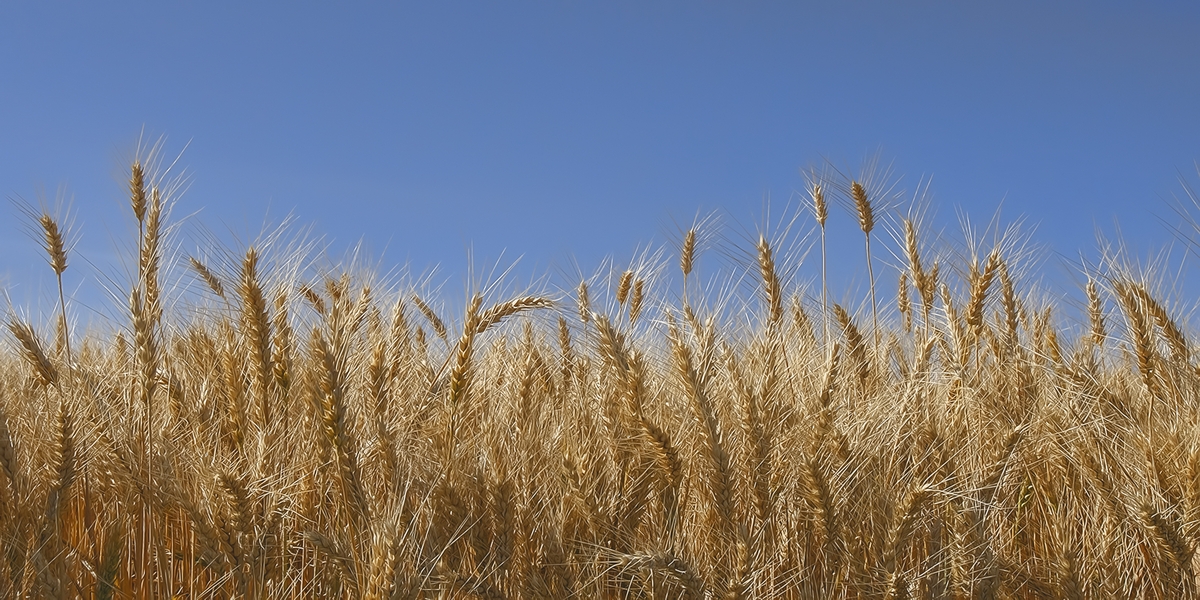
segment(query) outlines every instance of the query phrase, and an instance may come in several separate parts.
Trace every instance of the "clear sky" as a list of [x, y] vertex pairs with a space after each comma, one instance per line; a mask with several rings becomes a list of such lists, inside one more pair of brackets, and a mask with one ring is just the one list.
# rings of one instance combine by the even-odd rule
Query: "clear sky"
[[[87, 297], [92, 262], [107, 269], [130, 229], [123, 177], [139, 136], [166, 137], [166, 154], [178, 154], [193, 180], [175, 215], [192, 214], [220, 236], [245, 239], [290, 213], [341, 248], [360, 239], [387, 269], [407, 262], [416, 273], [438, 265], [442, 281], [463, 281], [470, 247], [478, 264], [521, 257], [524, 274], [594, 269], [607, 254], [625, 261], [639, 244], [666, 242], [675, 224], [718, 209], [745, 231], [761, 222], [766, 197], [777, 214], [804, 183], [797, 169], [827, 160], [851, 170], [877, 151], [909, 190], [929, 175], [940, 224], [953, 227], [956, 206], [985, 222], [1003, 201], [1003, 217], [1038, 224], [1035, 239], [1069, 258], [1094, 248], [1097, 226], [1111, 233], [1116, 219], [1132, 246], [1150, 249], [1169, 241], [1159, 218], [1172, 216], [1165, 199], [1181, 190], [1181, 176], [1195, 185], [1200, 138], [1200, 4], [1193, 2], [679, 2], [639, 1], [347, 3], [187, 2], [61, 3], [18, 1], [0, 3], [0, 194], [32, 200], [66, 186], [80, 237], [67, 286]], [[17, 300], [50, 293], [49, 273], [11, 206], [0, 216], [0, 281]], [[851, 278], [861, 269], [861, 239], [849, 214], [835, 210], [830, 222], [835, 269]]]

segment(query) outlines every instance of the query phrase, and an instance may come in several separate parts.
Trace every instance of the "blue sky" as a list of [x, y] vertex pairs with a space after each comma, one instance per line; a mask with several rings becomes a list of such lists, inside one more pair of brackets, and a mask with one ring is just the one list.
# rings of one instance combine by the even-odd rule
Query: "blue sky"
[[[1111, 233], [1117, 220], [1129, 245], [1146, 252], [1170, 241], [1159, 219], [1173, 215], [1165, 199], [1181, 191], [1180, 177], [1195, 184], [1200, 138], [1200, 5], [1189, 2], [873, 2], [815, 3], [728, 2], [256, 3], [187, 2], [66, 4], [16, 1], [0, 4], [0, 193], [31, 200], [64, 187], [72, 199], [78, 243], [67, 285], [83, 299], [96, 296], [89, 261], [109, 271], [130, 230], [123, 177], [138, 138], [166, 136], [165, 150], [190, 172], [192, 185], [177, 207], [226, 240], [247, 239], [288, 214], [333, 242], [334, 253], [359, 239], [388, 269], [406, 263], [419, 273], [439, 264], [439, 281], [462, 282], [470, 248], [478, 265], [521, 257], [520, 276], [596, 268], [607, 254], [626, 261], [639, 244], [664, 243], [675, 225], [717, 209], [727, 215], [734, 238], [761, 223], [766, 198], [777, 215], [804, 182], [797, 169], [827, 161], [852, 170], [877, 151], [909, 190], [930, 175], [939, 226], [954, 228], [956, 206], [985, 222], [1003, 201], [1003, 217], [1038, 225], [1034, 239], [1069, 259], [1094, 249], [1097, 226]], [[0, 220], [0, 280], [15, 301], [49, 295], [49, 273], [11, 206]], [[836, 210], [830, 220], [832, 266], [846, 286], [862, 279], [861, 236], [849, 214]], [[197, 242], [181, 238], [183, 251], [195, 252]]]

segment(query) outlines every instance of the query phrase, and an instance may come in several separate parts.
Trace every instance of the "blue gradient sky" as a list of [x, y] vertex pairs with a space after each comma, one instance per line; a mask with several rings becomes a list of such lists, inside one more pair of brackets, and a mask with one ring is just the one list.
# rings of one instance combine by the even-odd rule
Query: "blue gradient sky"
[[[450, 2], [353, 4], [176, 2], [59, 4], [20, 1], [0, 3], [0, 193], [32, 200], [64, 186], [73, 203], [79, 240], [67, 285], [83, 298], [96, 294], [86, 260], [109, 270], [130, 229], [123, 177], [139, 135], [167, 137], [165, 147], [193, 177], [175, 215], [192, 214], [221, 237], [245, 239], [290, 213], [341, 248], [360, 239], [387, 269], [407, 262], [418, 273], [440, 263], [440, 280], [462, 282], [470, 247], [478, 265], [522, 256], [522, 275], [596, 268], [607, 254], [625, 261], [639, 244], [664, 242], [674, 224], [719, 209], [741, 230], [754, 230], [768, 196], [777, 214], [803, 183], [797, 168], [826, 161], [852, 169], [877, 150], [909, 188], [931, 174], [939, 224], [953, 228], [956, 206], [985, 222], [1004, 200], [1004, 218], [1024, 216], [1039, 227], [1034, 239], [1069, 258], [1094, 248], [1097, 226], [1111, 233], [1116, 219], [1131, 246], [1146, 251], [1170, 241], [1159, 218], [1173, 215], [1165, 200], [1181, 190], [1180, 177], [1195, 183], [1200, 136], [1200, 6], [1193, 2], [849, 2], [830, 5], [756, 2]], [[11, 206], [0, 219], [0, 280], [16, 302], [50, 294], [49, 273]], [[849, 214], [837, 210], [829, 222], [835, 269], [846, 283], [861, 277], [860, 236]]]

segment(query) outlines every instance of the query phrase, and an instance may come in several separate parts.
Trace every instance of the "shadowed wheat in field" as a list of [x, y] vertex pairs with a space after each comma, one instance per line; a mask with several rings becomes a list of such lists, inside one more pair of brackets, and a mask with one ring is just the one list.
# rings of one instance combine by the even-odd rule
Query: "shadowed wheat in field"
[[[35, 214], [60, 291], [51, 334], [11, 311], [0, 376], [0, 597], [64, 598], [979, 598], [1195, 597], [1194, 549], [1200, 538], [1200, 440], [1197, 436], [1197, 372], [1186, 331], [1152, 286], [1112, 259], [1086, 276], [1083, 332], [1073, 332], [1040, 291], [1020, 285], [1028, 255], [1009, 242], [946, 253], [921, 236], [921, 222], [901, 219], [885, 228], [869, 182], [813, 179], [808, 191], [821, 236], [821, 290], [806, 295], [789, 276], [796, 260], [763, 236], [747, 252], [741, 286], [701, 281], [697, 271], [707, 231], [683, 234], [676, 279], [649, 262], [570, 284], [569, 291], [496, 298], [494, 292], [470, 295], [459, 312], [416, 288], [374, 286], [369, 274], [308, 267], [271, 244], [248, 247], [233, 263], [169, 254], [169, 193], [135, 162], [129, 186], [139, 245], [125, 318], [112, 336], [72, 332], [61, 282], [72, 274], [67, 234], [51, 214]], [[824, 279], [826, 201], [836, 195], [855, 211], [866, 242], [871, 289], [862, 309], [830, 301]], [[893, 304], [876, 291], [871, 232], [877, 249], [895, 235], [899, 288]]]

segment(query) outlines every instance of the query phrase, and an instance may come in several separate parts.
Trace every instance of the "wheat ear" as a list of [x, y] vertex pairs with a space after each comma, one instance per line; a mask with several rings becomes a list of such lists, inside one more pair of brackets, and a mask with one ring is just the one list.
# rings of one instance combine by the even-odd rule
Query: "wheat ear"
[[[291, 385], [293, 368], [292, 359], [292, 347], [293, 331], [289, 321], [287, 305], [287, 294], [280, 289], [275, 299], [275, 311], [273, 317], [275, 334], [272, 339], [273, 351], [272, 364], [275, 384], [284, 402], [290, 397], [288, 393]], [[286, 420], [288, 410], [286, 404], [280, 408]]]
[[775, 327], [781, 321], [783, 313], [782, 298], [782, 287], [777, 273], [772, 250], [764, 235], [760, 235], [757, 247], [758, 253], [758, 263], [768, 310], [768, 323], [771, 327]]
[[65, 400], [59, 402], [56, 437], [52, 462], [56, 477], [47, 502], [47, 517], [52, 524], [60, 521], [66, 508], [70, 489], [78, 474], [78, 461], [73, 419]]
[[1159, 385], [1157, 379], [1157, 353], [1153, 346], [1151, 327], [1145, 308], [1132, 290], [1132, 285], [1121, 282], [1116, 282], [1115, 287], [1119, 299], [1126, 316], [1126, 320], [1134, 348], [1139, 372], [1146, 387], [1151, 394], [1157, 396], [1159, 392]]
[[271, 324], [263, 291], [259, 283], [257, 251], [252, 245], [247, 251], [243, 264], [240, 284], [238, 290], [242, 300], [242, 325], [245, 332], [255, 383], [255, 391], [259, 401], [260, 413], [264, 427], [269, 427], [272, 422], [271, 407], [271, 397], [274, 367], [272, 361]]
[[151, 198], [146, 217], [145, 231], [139, 257], [139, 279], [143, 290], [146, 313], [151, 323], [156, 324], [160, 321], [162, 313], [159, 279], [159, 270], [162, 254], [163, 218], [164, 207], [159, 189], [155, 186], [151, 191]]
[[813, 201], [814, 214], [820, 228], [821, 240], [821, 268], [822, 290], [822, 310], [823, 330], [825, 343], [829, 343], [829, 326], [828, 303], [827, 272], [826, 231], [826, 223], [828, 211], [823, 188], [820, 184], [814, 183], [811, 187], [810, 195]]
[[629, 304], [629, 321], [631, 325], [635, 324], [642, 311], [643, 305], [645, 299], [644, 292], [644, 280], [639, 278], [634, 282]]
[[647, 570], [662, 572], [668, 575], [684, 587], [685, 597], [692, 600], [702, 600], [705, 596], [705, 583], [703, 579], [688, 562], [677, 556], [665, 553], [654, 553], [650, 554], [626, 554], [621, 556], [618, 561], [618, 565], [622, 570], [627, 569]]
[[448, 473], [453, 466], [453, 459], [456, 442], [459, 406], [465, 397], [470, 380], [470, 365], [475, 338], [478, 334], [478, 315], [482, 302], [482, 296], [476, 294], [468, 308], [463, 331], [457, 343], [453, 357], [454, 363], [449, 375], [449, 381], [447, 426], [445, 442], [446, 461], [444, 466]]
[[988, 291], [996, 274], [999, 263], [999, 255], [993, 251], [988, 257], [982, 273], [975, 264], [971, 264], [970, 288], [971, 294], [966, 309], [966, 322], [975, 338], [979, 338], [983, 324], [983, 311]]
[[869, 375], [870, 369], [865, 343], [861, 333], [846, 310], [840, 304], [833, 304], [835, 317], [846, 338], [848, 356], [854, 362], [860, 384], [865, 385]]
[[1004, 339], [1009, 346], [1015, 346], [1018, 340], [1018, 329], [1020, 308], [1018, 302], [1013, 281], [1011, 277], [1006, 263], [1002, 260], [997, 268], [1001, 284], [1001, 296], [1004, 313], [1005, 334]]
[[923, 321], [926, 335], [928, 335], [928, 315], [932, 307], [932, 297], [927, 297], [925, 293], [927, 276], [921, 261], [917, 236], [914, 223], [909, 219], [903, 219], [905, 238], [905, 248], [913, 284], [923, 302]]
[[1164, 307], [1142, 285], [1134, 284], [1129, 284], [1129, 289], [1141, 302], [1145, 310], [1155, 321], [1162, 332], [1164, 338], [1172, 352], [1173, 361], [1186, 366], [1190, 361], [1186, 337], [1176, 323], [1172, 320]]
[[624, 305], [632, 286], [633, 280], [633, 272], [630, 270], [626, 270], [621, 276], [618, 285], [616, 296], [619, 305]]
[[874, 218], [872, 206], [865, 188], [855, 180], [851, 185], [851, 192], [858, 215], [860, 227], [864, 234], [866, 242], [866, 251], [872, 308], [874, 344], [878, 345], [879, 339], [879, 330], [874, 276], [870, 245], [871, 233], [874, 227]]
[[189, 257], [190, 264], [193, 269], [206, 284], [212, 292], [222, 299], [226, 298], [224, 287], [219, 277], [208, 268], [205, 264], [195, 257]]
[[20, 353], [32, 368], [40, 383], [44, 386], [58, 385], [58, 370], [47, 357], [38, 339], [31, 326], [12, 315], [8, 323], [8, 328], [20, 345]]
[[475, 321], [474, 334], [481, 334], [508, 317], [528, 310], [554, 307], [554, 302], [550, 299], [532, 296], [527, 296], [497, 304], [478, 315]]
[[422, 314], [428, 321], [433, 328], [435, 333], [444, 341], [448, 341], [447, 329], [444, 323], [427, 303], [417, 295], [413, 295], [412, 300]]
[[70, 337], [66, 328], [67, 321], [65, 309], [65, 297], [63, 292], [62, 275], [67, 267], [67, 253], [63, 235], [56, 221], [50, 215], [43, 213], [39, 220], [44, 232], [45, 248], [48, 254], [50, 265], [56, 276], [60, 305], [60, 317], [62, 321], [62, 327], [61, 331], [66, 352], [67, 362], [70, 363], [71, 352], [70, 345]]
[[1097, 285], [1094, 279], [1089, 278], [1086, 288], [1086, 293], [1088, 300], [1088, 313], [1090, 325], [1090, 333], [1092, 342], [1102, 348], [1106, 337], [1106, 328], [1103, 307], [1103, 303], [1097, 289]]
[[17, 481], [18, 473], [18, 468], [16, 451], [9, 427], [7, 415], [0, 409], [0, 468], [2, 468], [14, 491], [18, 489]]
[[322, 554], [337, 565], [342, 582], [357, 591], [357, 571], [356, 566], [349, 552], [335, 539], [312, 530], [301, 533], [302, 539], [308, 542]]
[[725, 449], [724, 435], [713, 404], [695, 367], [691, 349], [684, 343], [677, 329], [672, 327], [669, 334], [676, 370], [681, 376], [690, 402], [705, 456], [711, 464], [713, 470], [710, 477], [709, 488], [721, 528], [733, 534], [736, 528], [730, 459]]
[[1192, 561], [1195, 551], [1194, 545], [1183, 537], [1181, 528], [1176, 519], [1164, 514], [1146, 502], [1141, 508], [1140, 515], [1143, 523], [1152, 533], [1155, 540], [1160, 548], [1170, 559], [1176, 568], [1183, 572], [1184, 576], [1181, 578], [1190, 589], [1194, 584], [1194, 575]]
[[685, 236], [681, 251], [680, 262], [681, 270], [686, 280], [693, 270], [696, 250], [696, 229], [693, 228], [688, 230]]
[[122, 551], [125, 541], [125, 536], [121, 524], [111, 524], [105, 528], [104, 540], [101, 550], [101, 555], [96, 574], [96, 600], [112, 600], [118, 588], [118, 578], [121, 572], [121, 566]]
[[312, 306], [319, 315], [325, 316], [327, 308], [324, 300], [316, 290], [311, 285], [305, 284], [299, 287], [299, 291]]
[[841, 540], [836, 502], [828, 480], [817, 457], [811, 455], [800, 459], [802, 484], [800, 491], [802, 497], [817, 515], [816, 523], [820, 525], [824, 548], [829, 561], [836, 562], [840, 556], [840, 546]]
[[591, 312], [588, 288], [586, 281], [581, 281], [577, 289], [577, 305], [580, 321], [586, 324], [589, 322]]
[[679, 454], [667, 433], [649, 420], [643, 412], [644, 370], [628, 353], [627, 343], [623, 335], [615, 329], [605, 316], [596, 316], [600, 350], [606, 361], [617, 374], [623, 387], [629, 410], [639, 426], [640, 432], [650, 444], [654, 458], [659, 467], [663, 480], [665, 507], [669, 527], [674, 528], [678, 517], [678, 495], [683, 473]]
[[[130, 189], [131, 205], [135, 217], [139, 224], [139, 235], [140, 236], [142, 226], [145, 220], [146, 206], [146, 199], [145, 176], [143, 167], [139, 161], [135, 161], [131, 167]], [[139, 246], [142, 241], [139, 237]]]
[[888, 546], [885, 557], [885, 567], [894, 576], [899, 573], [898, 564], [898, 553], [909, 544], [914, 534], [916, 522], [920, 512], [932, 495], [932, 490], [923, 486], [915, 489], [910, 493], [898, 514], [900, 515], [888, 537]]
[[979, 496], [981, 504], [985, 507], [991, 507], [1002, 479], [1005, 474], [1018, 445], [1025, 435], [1026, 426], [1017, 426], [1006, 436], [1001, 450], [991, 468], [988, 476], [981, 485]]
[[318, 367], [318, 390], [321, 412], [321, 421], [326, 443], [335, 453], [343, 496], [355, 510], [354, 517], [361, 523], [370, 523], [370, 510], [362, 486], [358, 459], [350, 433], [345, 396], [345, 374], [339, 359], [330, 348], [323, 335], [318, 331], [314, 331], [312, 350], [314, 360]]

